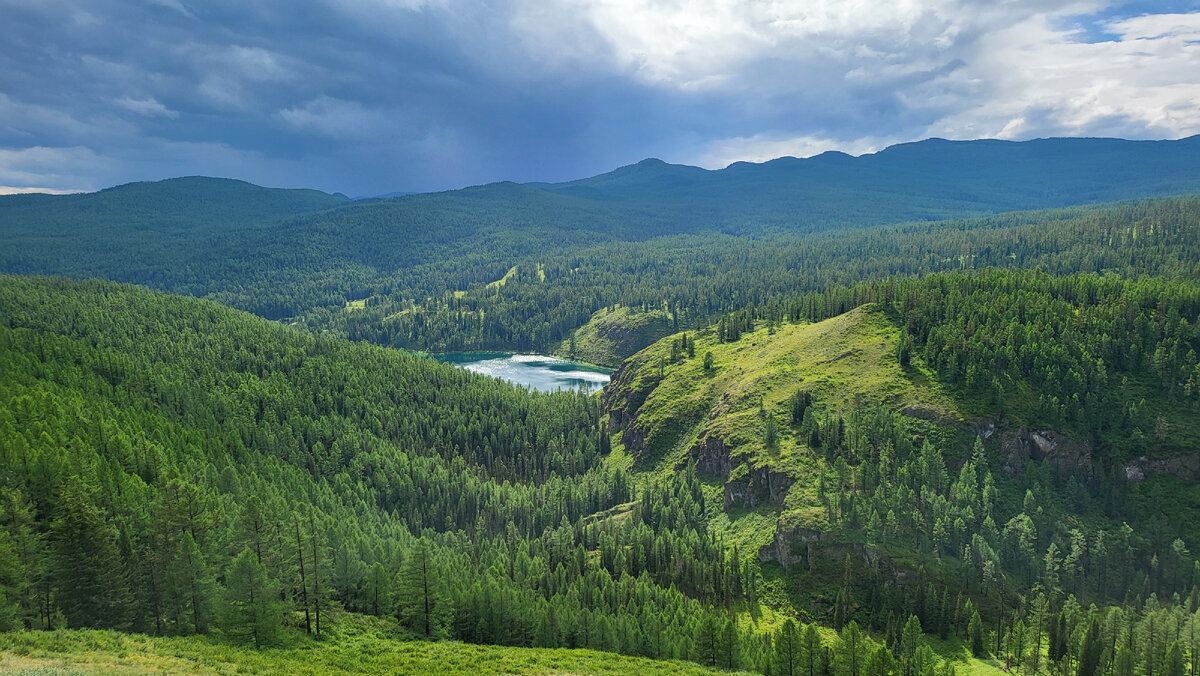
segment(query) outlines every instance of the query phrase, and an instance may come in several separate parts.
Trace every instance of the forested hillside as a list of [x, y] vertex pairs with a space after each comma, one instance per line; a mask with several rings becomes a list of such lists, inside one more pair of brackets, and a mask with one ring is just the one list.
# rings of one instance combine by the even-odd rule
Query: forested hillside
[[[531, 254], [518, 259], [502, 287], [477, 284], [462, 292], [440, 294], [419, 303], [401, 299], [405, 294], [374, 295], [355, 307], [311, 311], [301, 321], [309, 326], [364, 340], [408, 348], [438, 351], [493, 347], [529, 351], [553, 349], [574, 335], [578, 344], [588, 343], [598, 326], [576, 331], [599, 311], [617, 306], [670, 316], [672, 330], [703, 327], [722, 314], [796, 294], [884, 278], [988, 267], [1039, 269], [1058, 275], [1082, 271], [1134, 277], [1147, 274], [1175, 279], [1200, 277], [1200, 199], [1184, 197], [1061, 210], [1011, 213], [986, 218], [856, 229], [804, 235], [779, 234], [758, 238], [717, 235], [662, 237], [640, 242], [612, 242], [583, 247], [557, 255]], [[456, 264], [448, 260], [431, 279], [445, 279]], [[636, 326], [614, 327], [618, 334], [636, 333]], [[646, 341], [617, 356], [628, 356]]]
[[[980, 265], [1051, 265], [1064, 270], [1101, 269], [1141, 264], [1130, 252], [1148, 245], [1131, 234], [1151, 236], [1150, 246], [1174, 246], [1180, 226], [1192, 227], [1195, 208], [1169, 200], [1093, 212], [1084, 209], [928, 225], [937, 219], [961, 219], [1005, 212], [1200, 192], [1200, 136], [1176, 141], [1136, 142], [1107, 139], [1052, 139], [1020, 143], [928, 141], [898, 146], [858, 158], [834, 154], [709, 171], [648, 161], [589, 179], [554, 185], [501, 183], [448, 192], [355, 202], [311, 191], [271, 191], [235, 182], [196, 178], [125, 186], [89, 195], [0, 197], [0, 272], [109, 278], [210, 299], [272, 319], [286, 319], [348, 337], [420, 350], [503, 349], [551, 351], [599, 310], [615, 305], [668, 311], [687, 327], [769, 297], [896, 273], [922, 273]], [[1150, 225], [1164, 218], [1169, 231], [1165, 237]], [[503, 289], [492, 283], [517, 270]], [[919, 223], [880, 231], [877, 225]], [[1184, 249], [1177, 260], [1195, 261]]]
[[[1190, 282], [997, 272], [861, 285], [731, 313], [706, 330], [670, 336], [626, 363], [601, 402], [580, 394], [537, 395], [421, 357], [306, 333], [203, 301], [105, 282], [5, 277], [0, 285], [1, 411], [0, 620], [5, 628], [97, 627], [265, 646], [294, 644], [303, 633], [331, 645], [356, 614], [395, 618], [390, 635], [533, 647], [581, 647], [778, 674], [943, 674], [1004, 664], [1027, 673], [1095, 664], [1087, 673], [1152, 674], [1195, 659], [1199, 632], [1194, 484], [1169, 462], [1194, 447], [1195, 365], [1200, 294]], [[1093, 418], [1068, 403], [1094, 394], [1099, 377], [1107, 383]], [[968, 375], [1004, 372], [998, 382]]]
[[[275, 645], [299, 630], [320, 637], [343, 611], [399, 618], [398, 635], [517, 646], [580, 647], [767, 670], [774, 659], [769, 638], [774, 622], [757, 627], [756, 564], [738, 557], [711, 534], [702, 488], [692, 473], [637, 486], [626, 471], [607, 461], [609, 436], [600, 431], [598, 401], [580, 394], [537, 395], [424, 358], [308, 334], [207, 302], [104, 282], [5, 277], [0, 285], [3, 389], [0, 393], [0, 479], [6, 496], [0, 516], [0, 618], [3, 628], [99, 627], [167, 635], [214, 634], [256, 646]], [[855, 633], [855, 650], [866, 650], [867, 640]]]
[[711, 520], [719, 535], [751, 552], [762, 563], [762, 596], [771, 603], [786, 597], [796, 608], [835, 628], [854, 620], [891, 641], [898, 640], [912, 611], [926, 631], [966, 641], [977, 655], [989, 654], [1022, 673], [1065, 670], [1083, 674], [1153, 674], [1191, 664], [1200, 654], [1200, 565], [1189, 548], [1200, 536], [1194, 516], [1200, 508], [1196, 448], [1197, 349], [1200, 345], [1200, 288], [1193, 283], [993, 271], [859, 285], [727, 315], [708, 330], [674, 335], [627, 360], [603, 395], [618, 449], [641, 477], [670, 477], [684, 467], [696, 467], [709, 502], [723, 510]]
[[[1000, 670], [1082, 676], [1194, 676], [1200, 657], [1200, 488], [1200, 197], [1147, 195], [1196, 191], [1194, 139], [1158, 144], [1052, 140], [1020, 144], [923, 142], [856, 159], [838, 155], [732, 167], [719, 173], [649, 162], [563, 185], [498, 185], [350, 204], [342, 197], [203, 178], [131, 185], [89, 195], [0, 197], [0, 270], [61, 273], [64, 277], [0, 276], [0, 630], [66, 630], [0, 644], [41, 658], [28, 668], [55, 667], [54, 647], [96, 645], [95, 663], [110, 661], [112, 630], [159, 636], [136, 649], [149, 664], [181, 651], [209, 667], [223, 650], [277, 650], [280, 663], [302, 663], [310, 647], [332, 670], [346, 650], [390, 651], [400, 641], [414, 660], [442, 659], [412, 641], [443, 640], [534, 649], [577, 648], [790, 676], [988, 676]], [[603, 395], [538, 394], [394, 348], [542, 350], [621, 366]], [[537, 652], [488, 652], [487, 666], [568, 658]], [[1129, 197], [1125, 202], [1003, 213], [995, 211]], [[598, 664], [593, 653], [571, 653], [585, 671]]]

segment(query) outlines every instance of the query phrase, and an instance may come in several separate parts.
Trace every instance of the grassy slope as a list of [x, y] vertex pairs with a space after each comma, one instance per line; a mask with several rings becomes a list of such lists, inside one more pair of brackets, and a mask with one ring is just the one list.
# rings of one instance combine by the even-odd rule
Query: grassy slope
[[[762, 327], [732, 343], [719, 343], [710, 331], [696, 335], [695, 357], [665, 366], [661, 380], [658, 375], [659, 358], [670, 360], [671, 340], [662, 340], [628, 360], [632, 374], [618, 384], [631, 394], [649, 392], [638, 411], [639, 426], [646, 432], [647, 454], [639, 458], [639, 468], [670, 472], [686, 460], [687, 451], [703, 438], [716, 435], [730, 448], [736, 477], [738, 464], [767, 465], [786, 471], [799, 480], [788, 501], [789, 508], [800, 508], [809, 503], [803, 490], [814, 465], [813, 451], [798, 438], [789, 418], [788, 399], [801, 388], [814, 393], [817, 409], [846, 409], [854, 402], [882, 402], [893, 408], [910, 410], [945, 422], [963, 418], [931, 372], [917, 363], [902, 370], [894, 356], [899, 330], [874, 308], [864, 307], [820, 323], [782, 326], [773, 333]], [[779, 423], [780, 439], [776, 449], [765, 448], [765, 419], [759, 414], [759, 405]], [[703, 355], [712, 351], [713, 370], [704, 370]]]
[[[716, 510], [711, 525], [726, 543], [738, 545], [749, 556], [773, 538], [778, 523], [827, 531], [824, 508], [817, 499], [817, 477], [824, 460], [819, 450], [809, 448], [790, 421], [789, 398], [800, 388], [813, 393], [817, 411], [833, 411], [880, 402], [893, 409], [910, 411], [912, 425], [926, 434], [960, 434], [960, 424], [970, 416], [930, 370], [915, 358], [908, 369], [901, 368], [894, 354], [900, 330], [873, 306], [865, 306], [817, 324], [782, 325], [773, 332], [763, 326], [731, 343], [719, 343], [711, 331], [688, 335], [696, 340], [695, 357], [664, 366], [661, 379], [658, 374], [659, 361], [670, 359], [672, 337], [661, 340], [630, 358], [611, 400], [618, 406], [646, 395], [638, 411], [638, 423], [646, 433], [647, 452], [634, 459], [616, 434], [610, 463], [630, 467], [645, 480], [676, 471], [696, 445], [708, 436], [720, 437], [730, 450], [732, 470], [728, 481], [741, 481], [749, 467], [767, 467], [795, 479], [782, 510], [767, 504]], [[751, 610], [758, 628], [772, 629], [797, 612], [784, 587], [794, 588], [798, 578], [769, 565], [762, 606]], [[972, 676], [997, 676], [1002, 672], [997, 662], [973, 658], [960, 640], [942, 641], [929, 637], [936, 652], [956, 665], [957, 673]], [[779, 422], [780, 439], [775, 449], [765, 447], [765, 420], [759, 413], [760, 398], [763, 410]], [[705, 494], [710, 504], [723, 505], [726, 478], [709, 476]], [[803, 587], [814, 597], [822, 595], [815, 576], [803, 577]], [[712, 351], [714, 367], [707, 372], [703, 365], [704, 353]]]
[[623, 360], [665, 336], [671, 332], [671, 317], [665, 310], [636, 311], [624, 306], [617, 306], [611, 309], [605, 308], [596, 312], [589, 321], [574, 331], [575, 347], [572, 354], [570, 339], [563, 341], [554, 352], [555, 356], [611, 367], [617, 367]]
[[397, 630], [386, 622], [347, 616], [331, 636], [319, 642], [299, 634], [291, 635], [287, 646], [260, 650], [232, 645], [210, 637], [153, 637], [92, 630], [70, 630], [0, 634], [0, 673], [38, 675], [193, 674], [197, 675], [256, 674], [287, 676], [311, 674], [604, 674], [624, 673], [685, 675], [717, 673], [689, 663], [659, 661], [588, 650], [515, 648], [446, 642], [401, 641], [394, 638]]
[[[699, 454], [696, 447], [717, 438], [729, 449], [729, 477], [710, 475], [706, 478], [706, 497], [710, 504], [725, 505], [728, 486], [746, 482], [753, 468], [786, 475], [794, 480], [781, 509], [762, 499], [754, 507], [736, 503], [714, 513], [712, 525], [725, 540], [751, 555], [773, 540], [778, 525], [823, 532], [829, 530], [826, 512], [817, 495], [818, 478], [825, 461], [821, 451], [810, 448], [790, 419], [789, 398], [802, 388], [814, 394], [816, 411], [846, 411], [856, 404], [884, 403], [891, 409], [912, 411], [911, 425], [929, 435], [959, 434], [958, 423], [965, 418], [933, 374], [915, 359], [911, 367], [902, 370], [894, 354], [899, 330], [876, 309], [867, 306], [819, 323], [781, 326], [772, 333], [766, 326], [745, 334], [735, 343], [719, 343], [711, 332], [696, 334], [695, 357], [664, 366], [661, 379], [657, 371], [660, 360], [669, 360], [672, 339], [664, 339], [631, 358], [616, 380], [616, 391], [608, 393], [611, 408], [626, 406], [644, 396], [635, 423], [645, 435], [645, 447], [633, 456], [618, 442], [611, 462], [629, 463], [644, 479], [673, 472]], [[776, 418], [780, 439], [774, 449], [765, 446], [765, 418], [759, 403], [766, 414]], [[703, 354], [712, 351], [714, 367], [708, 372], [703, 367]]]

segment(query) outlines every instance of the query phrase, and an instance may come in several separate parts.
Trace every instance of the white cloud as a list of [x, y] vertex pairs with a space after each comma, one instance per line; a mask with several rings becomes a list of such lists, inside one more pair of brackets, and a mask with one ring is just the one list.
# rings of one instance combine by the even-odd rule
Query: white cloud
[[[133, 4], [60, 0], [31, 6], [39, 21], [0, 23], [0, 44], [25, 45], [32, 52], [0, 48], [0, 148], [89, 148], [93, 156], [64, 154], [61, 167], [0, 155], [0, 184], [68, 189], [189, 173], [234, 173], [257, 182], [305, 184], [363, 194], [412, 187], [430, 189], [500, 179], [562, 179], [651, 156], [711, 166], [836, 149], [856, 154], [930, 136], [1024, 138], [1055, 135], [1177, 137], [1200, 132], [1200, 13], [1119, 17], [1122, 0], [499, 0], [318, 0], [308, 11], [281, 18], [279, 5], [232, 3], [209, 7], [186, 0], [142, 0]], [[65, 29], [54, 21], [72, 16]]]
[[1053, 29], [1045, 17], [1035, 17], [983, 37], [963, 71], [954, 77], [975, 82], [983, 96], [975, 101], [962, 101], [955, 111], [929, 126], [929, 133], [956, 138], [995, 137], [1016, 139], [1052, 135], [1117, 135], [1133, 137], [1181, 137], [1200, 131], [1200, 14], [1147, 16], [1114, 21], [1105, 26], [1118, 40], [1091, 43], [1078, 41], [1074, 32]]
[[97, 174], [102, 173], [105, 163], [94, 151], [85, 147], [55, 147], [35, 146], [21, 149], [0, 149], [0, 184], [20, 186], [47, 186], [49, 190], [72, 192], [96, 188], [93, 183]]
[[195, 18], [195, 16], [183, 3], [178, 0], [148, 0], [149, 3], [163, 7], [174, 11], [188, 18]]
[[177, 118], [179, 114], [178, 111], [172, 110], [167, 107], [152, 97], [141, 99], [135, 99], [127, 96], [113, 100], [117, 105], [130, 111], [148, 117], [158, 117]]
[[7, 195], [32, 194], [47, 194], [56, 195], [73, 194], [83, 192], [79, 190], [61, 190], [48, 188], [34, 187], [17, 187], [0, 185], [0, 196]]
[[1094, 135], [1139, 138], [1176, 138], [1200, 132], [1200, 13], [1148, 15], [1110, 20], [1101, 26], [1116, 39], [1094, 42], [1072, 25], [1072, 17], [1091, 16], [1106, 8], [1103, 2], [1026, 2], [988, 3], [965, 0], [836, 1], [739, 3], [732, 0], [576, 0], [574, 7], [606, 42], [611, 65], [652, 86], [726, 101], [740, 115], [725, 131], [741, 132], [704, 140], [687, 160], [712, 168], [740, 159], [759, 161], [773, 156], [814, 154], [823, 150], [870, 151], [892, 142], [938, 136], [956, 139]]
[[723, 139], [709, 143], [703, 154], [684, 161], [711, 169], [719, 169], [737, 161], [762, 162], [785, 156], [804, 158], [832, 150], [843, 152], [852, 155], [859, 155], [875, 152], [900, 140], [874, 137], [864, 137], [842, 141], [826, 138], [807, 136], [780, 138], [765, 133], [753, 136]]
[[752, 74], [745, 71], [763, 60], [808, 62], [815, 59], [835, 68], [844, 63], [852, 71], [856, 61], [913, 64], [913, 60], [951, 51], [992, 25], [1007, 25], [1036, 14], [1060, 15], [1097, 8], [1101, 3], [1023, 0], [999, 3], [958, 0], [776, 0], [745, 2], [738, 0], [574, 0], [549, 11], [541, 1], [529, 0], [517, 6], [517, 25], [552, 59], [558, 54], [590, 50], [593, 56], [600, 56], [598, 45], [554, 39], [562, 33], [576, 39], [587, 32], [569, 26], [585, 23], [607, 49], [607, 56], [626, 72], [646, 82], [683, 89], [701, 89], [726, 86]]

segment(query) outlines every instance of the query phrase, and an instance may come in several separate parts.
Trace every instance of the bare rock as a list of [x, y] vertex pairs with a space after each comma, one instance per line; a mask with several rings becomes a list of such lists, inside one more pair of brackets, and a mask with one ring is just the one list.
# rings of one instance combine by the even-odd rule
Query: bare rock
[[1020, 474], [1026, 460], [1049, 463], [1060, 476], [1074, 475], [1083, 479], [1090, 478], [1093, 472], [1091, 443], [1073, 438], [1055, 431], [1046, 429], [1032, 431], [1022, 427], [1013, 429], [998, 428], [990, 436], [996, 437], [1005, 458], [1004, 471], [1011, 476]]
[[1149, 475], [1168, 475], [1175, 476], [1188, 481], [1194, 481], [1200, 478], [1200, 453], [1186, 453], [1167, 458], [1150, 459], [1144, 455], [1124, 467], [1126, 479], [1132, 482], [1142, 481]]
[[724, 506], [727, 509], [733, 506], [752, 508], [768, 503], [777, 508], [782, 508], [788, 492], [795, 480], [786, 473], [767, 466], [749, 467], [738, 476], [736, 470], [725, 485]]

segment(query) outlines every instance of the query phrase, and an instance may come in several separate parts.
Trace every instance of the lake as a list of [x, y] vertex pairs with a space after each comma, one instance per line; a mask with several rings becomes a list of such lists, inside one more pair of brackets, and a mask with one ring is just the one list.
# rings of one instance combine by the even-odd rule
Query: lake
[[517, 355], [504, 353], [463, 352], [434, 355], [440, 361], [456, 365], [478, 373], [496, 377], [543, 392], [582, 388], [589, 392], [599, 390], [609, 382], [612, 371], [601, 367], [540, 355]]

